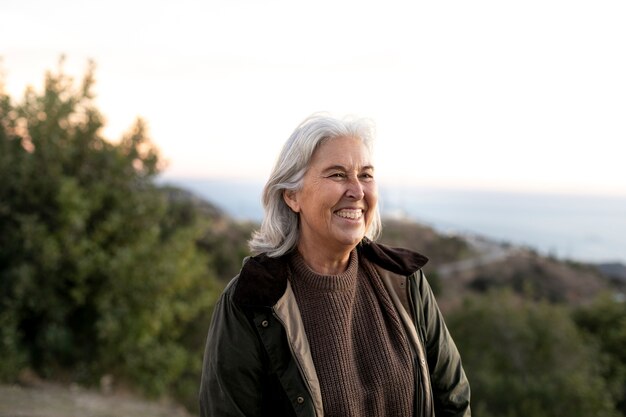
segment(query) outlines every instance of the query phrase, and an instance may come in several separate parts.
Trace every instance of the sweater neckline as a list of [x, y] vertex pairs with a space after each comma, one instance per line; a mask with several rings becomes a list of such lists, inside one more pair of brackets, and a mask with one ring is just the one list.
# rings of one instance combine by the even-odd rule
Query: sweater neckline
[[319, 274], [311, 269], [306, 263], [299, 251], [295, 250], [290, 258], [289, 264], [292, 269], [292, 279], [297, 280], [301, 283], [316, 289], [320, 290], [333, 292], [338, 291], [345, 291], [354, 288], [356, 284], [359, 264], [357, 252], [355, 248], [350, 254], [348, 266], [344, 272], [334, 275], [329, 275]]

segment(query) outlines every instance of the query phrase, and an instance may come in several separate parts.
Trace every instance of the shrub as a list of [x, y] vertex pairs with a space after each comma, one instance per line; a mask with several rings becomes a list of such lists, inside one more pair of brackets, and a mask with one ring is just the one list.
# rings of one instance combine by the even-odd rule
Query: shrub
[[153, 394], [161, 394], [176, 386], [180, 378], [190, 373], [199, 379], [201, 346], [187, 344], [196, 321], [207, 323], [217, 291], [207, 257], [197, 247], [196, 242], [208, 225], [199, 215], [180, 216], [165, 192], [155, 186], [154, 179], [160, 169], [158, 152], [147, 136], [146, 125], [140, 120], [116, 145], [100, 136], [103, 120], [93, 101], [93, 67], [89, 67], [79, 87], [61, 71], [47, 74], [43, 93], [28, 89], [20, 103], [14, 105], [9, 97], [0, 90], [0, 298], [0, 379], [13, 379], [21, 367], [30, 366], [44, 376], [69, 375], [80, 382], [97, 382], [102, 374], [111, 374]]
[[447, 321], [460, 351], [472, 389], [472, 404], [477, 416], [531, 416], [535, 417], [562, 416], [616, 416], [615, 410], [597, 361], [597, 353], [583, 338], [572, 320], [566, 308], [519, 299], [506, 290], [467, 299], [463, 307], [452, 313]]

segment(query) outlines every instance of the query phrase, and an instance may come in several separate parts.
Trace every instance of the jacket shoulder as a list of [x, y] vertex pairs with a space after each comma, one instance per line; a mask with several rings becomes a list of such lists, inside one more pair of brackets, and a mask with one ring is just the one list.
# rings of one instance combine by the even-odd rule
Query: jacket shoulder
[[276, 258], [262, 254], [246, 259], [238, 276], [233, 280], [232, 287], [232, 298], [235, 303], [242, 306], [262, 306], [266, 307], [273, 306], [284, 293], [286, 289], [288, 279], [290, 272], [287, 261], [285, 256]]
[[364, 239], [359, 245], [365, 257], [371, 262], [389, 271], [400, 275], [407, 276], [414, 274], [424, 266], [428, 261], [427, 257], [417, 252], [408, 249], [393, 247], [373, 242], [368, 239]]

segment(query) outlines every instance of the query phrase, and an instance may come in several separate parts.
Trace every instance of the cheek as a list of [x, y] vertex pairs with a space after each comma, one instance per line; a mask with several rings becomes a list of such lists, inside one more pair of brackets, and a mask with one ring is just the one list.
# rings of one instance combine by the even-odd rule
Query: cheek
[[342, 187], [337, 186], [337, 184], [331, 183], [323, 187], [318, 188], [315, 193], [315, 197], [320, 205], [327, 209], [331, 209], [341, 202], [344, 195], [345, 191]]
[[378, 200], [378, 190], [375, 184], [372, 184], [366, 191], [366, 198], [370, 208], [374, 208], [377, 204]]
[[333, 209], [337, 203], [336, 193], [332, 189], [331, 187], [316, 187], [316, 188], [308, 190], [305, 201], [303, 201], [303, 209], [309, 216], [319, 218], [330, 218], [332, 215]]

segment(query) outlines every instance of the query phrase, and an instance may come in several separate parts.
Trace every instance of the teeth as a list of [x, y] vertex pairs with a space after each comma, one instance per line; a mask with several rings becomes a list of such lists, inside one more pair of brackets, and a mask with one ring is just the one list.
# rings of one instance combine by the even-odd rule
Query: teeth
[[344, 218], [353, 219], [358, 219], [362, 216], [363, 210], [359, 209], [353, 210], [344, 209], [337, 212], [335, 213], [339, 216]]

